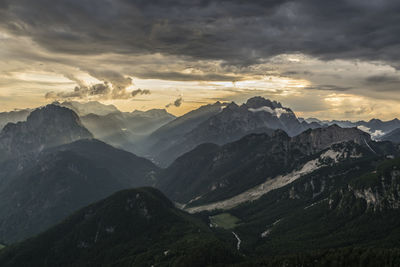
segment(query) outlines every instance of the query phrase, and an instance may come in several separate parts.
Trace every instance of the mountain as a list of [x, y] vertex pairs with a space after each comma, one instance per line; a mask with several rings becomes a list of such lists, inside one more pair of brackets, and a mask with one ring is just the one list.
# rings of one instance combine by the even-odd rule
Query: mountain
[[386, 141], [391, 141], [391, 142], [399, 144], [400, 142], [400, 128], [398, 128], [386, 134], [379, 138], [379, 140]]
[[142, 111], [136, 110], [130, 113], [124, 115], [127, 116], [128, 124], [128, 129], [135, 133], [142, 134], [149, 134], [153, 132], [168, 123], [172, 121], [177, 118], [175, 116], [169, 113], [164, 109], [151, 109], [146, 111]]
[[87, 139], [44, 150], [35, 157], [21, 164], [13, 160], [1, 163], [0, 168], [3, 172], [8, 169], [8, 173], [0, 175], [0, 242], [8, 243], [18, 241], [34, 235], [57, 223], [74, 211], [91, 203], [110, 195], [118, 190], [141, 186], [149, 186], [154, 184], [158, 168], [148, 160], [136, 156], [128, 152], [117, 149], [95, 139]]
[[0, 134], [0, 202], [0, 240], [7, 243], [17, 241], [35, 234], [58, 222], [73, 211], [121, 189], [155, 184], [154, 177], [158, 169], [153, 163], [130, 153], [117, 149], [97, 140], [91, 139], [92, 135], [82, 124], [77, 114], [73, 111], [67, 108], [52, 104], [32, 111], [26, 122], [12, 123], [7, 124]]
[[[398, 241], [400, 237], [399, 203], [400, 163], [399, 159], [389, 160], [379, 156], [362, 157], [350, 162], [342, 162], [333, 167], [324, 168], [305, 176], [286, 186], [270, 192], [259, 199], [223, 212], [226, 216], [230, 215], [236, 219], [236, 225], [233, 229], [242, 240], [243, 253], [273, 256], [341, 248], [382, 249], [388, 249], [399, 248]], [[218, 216], [218, 212], [210, 217]]]
[[123, 147], [125, 148], [131, 144], [131, 142], [137, 138], [134, 134], [127, 130], [122, 113], [118, 112], [119, 113], [112, 113], [104, 116], [93, 114], [89, 114], [81, 117], [82, 123], [89, 131], [93, 133], [94, 137], [116, 147]]
[[7, 112], [1, 112], [0, 115], [0, 132], [6, 124], [11, 123], [16, 123], [21, 121], [25, 121], [32, 110], [30, 109], [21, 109], [23, 110], [18, 110]]
[[277, 128], [285, 131], [291, 136], [298, 134], [303, 131], [310, 128], [319, 127], [317, 124], [300, 123], [295, 114], [290, 109], [283, 107], [280, 103], [259, 97], [255, 97], [250, 99], [244, 104], [240, 106], [233, 102], [228, 105], [221, 111], [211, 116], [198, 124], [189, 131], [184, 134], [179, 136], [179, 139], [169, 139], [168, 143], [154, 148], [157, 154], [153, 158], [162, 166], [167, 166], [176, 158], [200, 144], [205, 143], [225, 144], [237, 140], [246, 135], [252, 133], [270, 133]]
[[80, 116], [84, 116], [90, 114], [94, 114], [102, 116], [104, 116], [111, 113], [119, 112], [119, 110], [113, 105], [106, 105], [96, 101], [83, 102], [73, 101], [64, 101], [66, 102], [58, 103], [54, 103], [65, 107], [66, 107], [74, 111]]
[[144, 140], [145, 146], [142, 153], [154, 159], [161, 151], [171, 148], [178, 144], [183, 139], [184, 135], [194, 129], [197, 125], [222, 111], [222, 110], [226, 105], [225, 103], [217, 102], [213, 104], [204, 105], [195, 110], [193, 110], [181, 116], [162, 126], [158, 129], [151, 133], [149, 137]]
[[166, 169], [161, 172], [157, 186], [169, 197], [174, 201], [192, 206], [220, 201], [243, 193], [267, 181], [274, 181], [273, 178], [294, 172], [307, 173], [322, 166], [329, 161], [350, 160], [358, 155], [353, 146], [334, 149], [330, 149], [331, 146], [345, 142], [351, 142], [355, 145], [361, 146], [364, 153], [376, 153], [371, 147], [375, 145], [371, 143], [370, 136], [362, 131], [355, 128], [343, 128], [333, 125], [333, 126], [306, 131], [296, 137], [289, 137], [283, 130], [277, 130], [270, 135], [266, 134], [253, 134], [246, 136], [238, 141], [221, 146], [213, 144], [203, 144], [180, 157]]
[[[336, 266], [337, 262], [345, 266], [374, 266], [379, 265], [396, 266], [400, 253], [398, 248], [399, 230], [399, 205], [400, 159], [386, 160], [378, 154], [370, 154], [366, 157], [360, 157], [321, 168], [296, 180], [292, 183], [271, 191], [258, 199], [227, 210], [204, 213], [200, 216], [188, 214], [175, 208], [173, 204], [157, 190], [152, 188], [141, 188], [122, 191], [78, 211], [59, 224], [33, 238], [5, 248], [0, 252], [0, 266], [6, 266], [130, 266], [223, 266], [235, 264], [239, 266], [297, 266], [306, 264], [310, 266]], [[363, 149], [355, 144], [342, 144], [337, 145]], [[233, 249], [234, 244], [243, 256], [238, 256]], [[229, 236], [228, 231], [234, 234]]]
[[120, 147], [132, 152], [141, 153], [145, 136], [176, 118], [175, 116], [169, 113], [164, 109], [152, 109], [147, 111], [119, 112], [114, 112], [103, 116], [95, 114], [89, 114], [81, 118], [83, 125], [93, 133], [95, 137], [117, 147]]
[[378, 119], [373, 119], [367, 122], [361, 121], [362, 122], [357, 122], [357, 127], [363, 126], [369, 129], [368, 131], [373, 135], [377, 136], [378, 137], [384, 134], [392, 131], [398, 128], [400, 128], [400, 120], [396, 119], [395, 119], [388, 121], [382, 121]]
[[18, 266], [60, 266], [202, 266], [213, 266], [233, 263], [240, 258], [230, 246], [220, 241], [207, 225], [200, 220], [179, 210], [165, 197], [157, 189], [147, 188], [140, 188], [122, 191], [78, 211], [56, 226], [31, 239], [2, 250], [0, 254], [0, 265], [5, 267]]
[[322, 121], [315, 118], [310, 118], [303, 120], [309, 123], [317, 123], [322, 126], [327, 125], [331, 125], [335, 124], [343, 128], [350, 128], [357, 127], [362, 130], [368, 133], [375, 139], [380, 139], [384, 135], [400, 127], [400, 120], [395, 119], [388, 121], [382, 121], [378, 119], [372, 119], [369, 121], [362, 121], [352, 122], [347, 120], [345, 121], [334, 120], [330, 121]]
[[67, 108], [54, 105], [49, 105], [32, 111], [25, 122], [11, 123], [7, 124], [0, 133], [0, 160], [10, 157], [18, 157], [23, 154], [28, 153], [37, 153], [46, 148], [68, 143], [81, 139], [87, 138], [91, 138], [92, 134], [82, 125], [80, 120], [76, 113]]

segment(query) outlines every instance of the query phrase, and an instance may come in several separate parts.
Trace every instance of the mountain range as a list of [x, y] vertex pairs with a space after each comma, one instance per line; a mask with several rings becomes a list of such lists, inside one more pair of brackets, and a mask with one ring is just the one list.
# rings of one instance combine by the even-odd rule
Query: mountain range
[[[317, 124], [304, 122], [300, 123], [295, 114], [289, 109], [283, 107], [280, 103], [268, 100], [261, 97], [255, 97], [248, 100], [247, 102], [240, 106], [233, 102], [224, 106], [218, 102], [213, 105], [206, 106], [197, 112], [190, 113], [167, 124], [152, 134], [150, 137], [157, 140], [148, 152], [157, 163], [162, 166], [167, 166], [176, 158], [203, 143], [214, 143], [220, 145], [235, 141], [248, 134], [253, 133], [272, 133], [273, 130], [280, 129], [285, 131], [291, 136], [298, 134], [307, 129], [321, 127]], [[199, 113], [206, 115], [196, 117], [196, 124], [192, 123], [178, 123], [183, 121], [186, 122]]]
[[[396, 266], [400, 257], [399, 237], [400, 171], [397, 121], [384, 122], [373, 120], [364, 124], [336, 123], [299, 119], [292, 110], [276, 102], [255, 96], [242, 105], [219, 102], [201, 107], [178, 118], [163, 110], [120, 112], [114, 107], [95, 103], [77, 104], [73, 102], [55, 103], [30, 111], [26, 117], [10, 118], [0, 133], [0, 245], [0, 266], [224, 266], [228, 265], [245, 266], [372, 266], [381, 265]], [[375, 131], [385, 131], [394, 130], [378, 138]]]
[[93, 133], [95, 137], [103, 141], [118, 147], [124, 148], [126, 150], [131, 151], [140, 152], [142, 147], [141, 143], [145, 136], [151, 133], [160, 127], [176, 118], [164, 109], [153, 109], [146, 111], [120, 112], [118, 111], [104, 115], [100, 115], [91, 113], [81, 117], [83, 125]]
[[[345, 161], [371, 154], [380, 153], [384, 144], [373, 142], [368, 134], [355, 128], [342, 128], [335, 125], [326, 128], [310, 129], [295, 137], [289, 137], [283, 130], [278, 130], [271, 134], [254, 134], [246, 136], [238, 141], [221, 146], [213, 144], [204, 144], [178, 158], [173, 164], [161, 172], [157, 186], [173, 200], [182, 204], [191, 206], [216, 202], [236, 196], [246, 199], [242, 194], [257, 194], [253, 192], [248, 193], [247, 191], [257, 189], [260, 185], [264, 188], [282, 186], [296, 178], [296, 172], [303, 175], [318, 169], [331, 162]], [[350, 143], [344, 148], [335, 147], [335, 144]], [[383, 148], [383, 153], [387, 153], [387, 148]], [[391, 148], [389, 152], [393, 152], [396, 148]], [[293, 176], [287, 182], [287, 176]]]
[[369, 133], [373, 138], [378, 139], [392, 131], [396, 129], [400, 128], [400, 122], [397, 118], [389, 121], [384, 121], [377, 119], [372, 119], [368, 121], [359, 121], [355, 122], [334, 120], [330, 121], [323, 120], [323, 121], [313, 118], [305, 119], [300, 118], [300, 121], [304, 121], [310, 123], [317, 123], [322, 126], [327, 125], [331, 125], [335, 124], [343, 128], [348, 128], [357, 127], [362, 130]]

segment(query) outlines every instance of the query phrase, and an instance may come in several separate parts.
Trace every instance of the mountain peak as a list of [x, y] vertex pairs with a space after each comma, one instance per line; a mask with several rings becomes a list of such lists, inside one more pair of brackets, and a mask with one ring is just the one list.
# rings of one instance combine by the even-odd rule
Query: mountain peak
[[238, 106], [235, 102], [232, 102], [228, 104], [225, 109], [230, 110], [235, 110], [239, 108], [239, 104]]
[[6, 125], [0, 134], [0, 151], [2, 151], [4, 155], [17, 156], [29, 152], [39, 152], [45, 148], [59, 145], [69, 143], [76, 140], [88, 138], [92, 138], [92, 134], [82, 125], [79, 117], [75, 112], [67, 108], [52, 104], [46, 106], [32, 111], [28, 117], [26, 122], [10, 123]]
[[379, 123], [383, 122], [379, 119], [374, 118], [370, 120], [369, 123]]
[[257, 97], [253, 97], [247, 100], [246, 104], [249, 108], [253, 108], [254, 109], [264, 107], [266, 106], [271, 108], [272, 109], [279, 108], [283, 108], [281, 104], [279, 102], [268, 100], [270, 99], [266, 99], [260, 96], [255, 96]]

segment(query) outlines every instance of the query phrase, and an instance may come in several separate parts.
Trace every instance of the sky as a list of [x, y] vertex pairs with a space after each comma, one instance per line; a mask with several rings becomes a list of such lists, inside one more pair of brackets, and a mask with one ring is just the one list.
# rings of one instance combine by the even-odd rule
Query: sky
[[325, 119], [367, 120], [373, 118], [388, 120], [400, 116], [400, 0], [340, 0], [332, 1], [310, 0], [126, 0], [0, 0], [0, 111], [35, 107], [56, 101], [100, 101], [106, 104], [113, 104], [124, 111], [164, 108], [178, 116], [202, 105], [219, 101], [233, 101], [240, 103], [253, 96], [259, 95], [279, 102], [295, 111], [298, 116]]

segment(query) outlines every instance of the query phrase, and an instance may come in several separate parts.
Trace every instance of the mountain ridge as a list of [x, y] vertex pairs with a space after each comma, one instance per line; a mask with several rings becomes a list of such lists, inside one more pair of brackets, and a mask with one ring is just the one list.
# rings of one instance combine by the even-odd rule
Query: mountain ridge
[[[368, 134], [355, 128], [349, 129], [333, 126], [310, 130], [291, 138], [282, 130], [277, 130], [270, 135], [266, 134], [250, 134], [237, 141], [220, 146], [213, 144], [204, 144], [181, 156], [171, 165], [160, 173], [157, 186], [169, 197], [173, 200], [183, 204], [189, 203], [194, 204], [202, 200], [202, 204], [218, 201], [234, 196], [262, 183], [269, 177], [271, 178], [288, 173], [302, 166], [311, 160], [319, 153], [333, 145], [344, 142], [350, 142], [363, 146], [371, 153], [375, 153], [367, 143], [372, 141]], [[322, 141], [327, 135], [330, 139]]]

